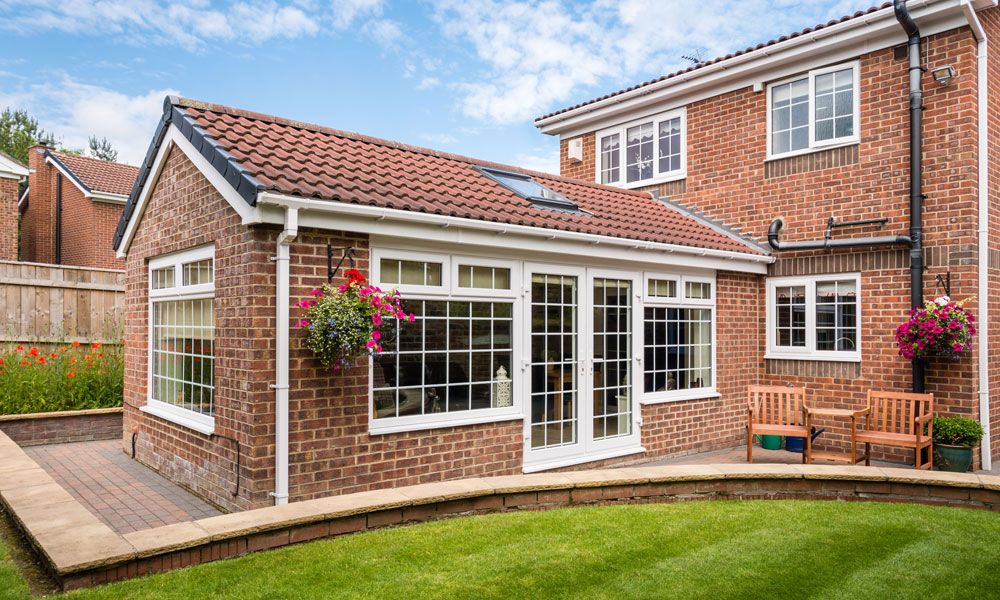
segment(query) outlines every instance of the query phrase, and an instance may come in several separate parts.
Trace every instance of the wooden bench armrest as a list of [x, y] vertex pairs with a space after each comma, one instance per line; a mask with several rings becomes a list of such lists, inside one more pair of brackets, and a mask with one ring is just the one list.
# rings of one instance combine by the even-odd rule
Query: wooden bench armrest
[[866, 408], [856, 410], [853, 412], [853, 416], [856, 417], [866, 416], [870, 414], [870, 407], [866, 407]]
[[914, 418], [914, 422], [923, 424], [933, 419], [933, 413], [928, 413]]

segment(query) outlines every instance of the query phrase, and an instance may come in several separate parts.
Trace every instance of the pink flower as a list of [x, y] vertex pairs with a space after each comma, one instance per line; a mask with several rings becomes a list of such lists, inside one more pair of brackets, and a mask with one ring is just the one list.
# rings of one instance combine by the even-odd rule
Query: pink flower
[[380, 331], [378, 330], [373, 330], [371, 334], [372, 341], [373, 340], [378, 341], [381, 337]]
[[366, 346], [368, 349], [372, 349], [376, 346], [376, 342], [373, 340], [369, 340], [366, 345]]
[[416, 319], [414, 314], [410, 313], [408, 317], [408, 321], [411, 323], [414, 323]]
[[308, 327], [310, 323], [309, 322], [309, 321], [305, 319], [301, 319], [297, 321], [296, 325], [299, 327]]
[[347, 287], [347, 285], [345, 284], [343, 284], [339, 286], [338, 291], [342, 293], [346, 291]]
[[322, 297], [322, 292], [319, 288], [315, 288], [308, 293], [311, 295], [317, 297]]
[[372, 315], [372, 319], [373, 323], [376, 327], [380, 326], [382, 323], [382, 318], [380, 314], [376, 313]]

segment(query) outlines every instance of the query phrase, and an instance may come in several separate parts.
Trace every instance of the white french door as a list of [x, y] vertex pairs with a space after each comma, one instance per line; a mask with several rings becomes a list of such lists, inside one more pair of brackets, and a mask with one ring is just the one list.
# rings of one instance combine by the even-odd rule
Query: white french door
[[524, 304], [527, 353], [522, 365], [529, 392], [525, 425], [525, 469], [537, 470], [609, 457], [639, 448], [638, 409], [637, 401], [639, 341], [636, 332], [641, 325], [638, 302], [640, 276], [636, 273], [534, 264], [528, 264], [524, 270], [526, 297]]

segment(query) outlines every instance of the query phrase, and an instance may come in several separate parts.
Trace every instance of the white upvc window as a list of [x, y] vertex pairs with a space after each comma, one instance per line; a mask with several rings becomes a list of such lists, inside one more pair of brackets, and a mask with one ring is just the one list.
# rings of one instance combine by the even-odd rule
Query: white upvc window
[[772, 278], [767, 280], [767, 326], [768, 358], [859, 362], [861, 358], [861, 294], [860, 275], [856, 273], [798, 277]]
[[801, 154], [829, 147], [852, 144], [860, 141], [860, 107], [859, 62], [853, 62], [815, 70], [767, 85], [767, 158], [777, 158]]
[[515, 352], [520, 350], [520, 332], [515, 320], [520, 304], [518, 263], [514, 261], [377, 248], [373, 250], [373, 282], [384, 290], [399, 289], [403, 297], [403, 310], [416, 316], [415, 323], [385, 321], [383, 327], [383, 351], [370, 360], [370, 433], [386, 433], [521, 418], [521, 371], [514, 366]]
[[206, 434], [214, 432], [214, 246], [204, 246], [197, 248], [154, 258], [149, 261], [149, 329], [148, 396], [144, 411]]
[[644, 277], [643, 310], [643, 403], [663, 402], [715, 396], [715, 367], [716, 361], [715, 338], [715, 277], [686, 275], [646, 273]]
[[686, 109], [680, 109], [641, 119], [597, 132], [597, 157], [596, 182], [628, 188], [681, 179], [686, 176]]

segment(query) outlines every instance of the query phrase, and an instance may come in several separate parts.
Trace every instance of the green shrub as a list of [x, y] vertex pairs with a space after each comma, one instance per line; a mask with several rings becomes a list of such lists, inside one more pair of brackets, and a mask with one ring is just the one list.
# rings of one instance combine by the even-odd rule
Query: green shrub
[[972, 447], [979, 443], [983, 436], [983, 430], [980, 423], [972, 419], [956, 416], [952, 417], [936, 416], [934, 420], [934, 430], [933, 437], [935, 443], [958, 446]]
[[123, 349], [120, 345], [86, 344], [74, 342], [48, 348], [20, 345], [0, 352], [0, 414], [20, 414], [122, 406], [124, 369]]

